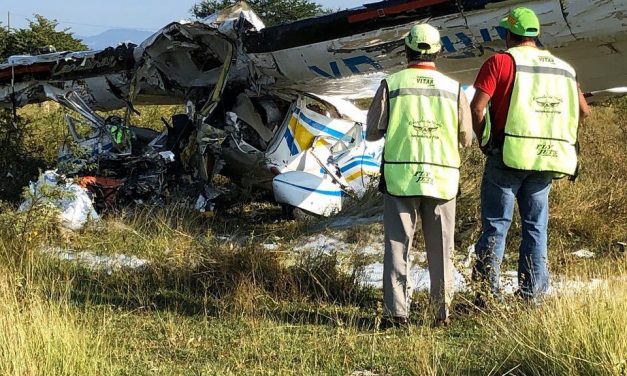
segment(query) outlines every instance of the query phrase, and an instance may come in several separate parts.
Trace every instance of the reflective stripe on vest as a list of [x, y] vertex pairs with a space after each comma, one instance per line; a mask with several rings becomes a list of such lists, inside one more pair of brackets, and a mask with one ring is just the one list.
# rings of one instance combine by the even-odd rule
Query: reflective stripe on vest
[[503, 161], [508, 167], [525, 170], [548, 171], [564, 174], [575, 175], [577, 167], [577, 136], [579, 117], [578, 89], [574, 69], [568, 64], [545, 51], [532, 47], [515, 47], [507, 51], [513, 57], [516, 65], [516, 72], [505, 130], [505, 138], [503, 148]]
[[389, 115], [388, 126], [385, 137], [384, 158], [384, 176], [387, 192], [395, 196], [425, 196], [449, 200], [455, 197], [458, 191], [460, 159], [458, 149], [458, 104], [460, 87], [459, 83], [436, 71], [410, 68], [391, 75], [386, 80], [389, 92]]
[[488, 103], [487, 107], [486, 108], [485, 115], [484, 120], [485, 118], [484, 126], [480, 142], [480, 147], [483, 148], [488, 148], [488, 144], [491, 140], [492, 135], [491, 130], [492, 124], [490, 114], [490, 110], [491, 103]]

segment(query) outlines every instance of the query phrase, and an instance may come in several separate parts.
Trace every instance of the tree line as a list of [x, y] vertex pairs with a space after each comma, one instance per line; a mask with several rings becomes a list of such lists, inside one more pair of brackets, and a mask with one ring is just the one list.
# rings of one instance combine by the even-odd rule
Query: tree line
[[26, 28], [8, 30], [0, 24], [0, 60], [6, 60], [9, 56], [16, 55], [35, 55], [47, 50], [41, 50], [48, 46], [52, 46], [59, 51], [78, 51], [85, 50], [87, 47], [71, 33], [69, 28], [57, 30], [59, 23], [55, 20], [51, 20], [35, 13], [33, 20], [29, 20], [29, 26]]

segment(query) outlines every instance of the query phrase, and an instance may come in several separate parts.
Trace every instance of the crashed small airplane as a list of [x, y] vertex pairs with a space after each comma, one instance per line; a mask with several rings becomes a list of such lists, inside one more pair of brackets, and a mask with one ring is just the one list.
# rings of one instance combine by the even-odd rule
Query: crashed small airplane
[[[590, 99], [627, 92], [627, 0], [580, 1], [576, 0], [500, 1], [496, 0], [390, 0], [267, 28], [244, 1], [202, 20], [170, 23], [139, 45], [122, 45], [100, 51], [64, 52], [34, 56], [14, 56], [0, 66], [0, 106], [13, 108], [52, 99], [81, 115], [80, 120], [68, 115], [66, 119], [74, 141], [90, 152], [90, 164], [97, 163], [88, 174], [102, 174], [107, 171], [137, 196], [137, 187], [149, 194], [162, 193], [171, 178], [185, 174], [202, 185], [196, 206], [203, 209], [218, 195], [211, 186], [212, 176], [219, 172], [239, 182], [272, 189], [276, 201], [288, 208], [326, 216], [341, 210], [347, 198], [362, 196], [379, 170], [382, 144], [364, 141], [365, 113], [348, 100], [371, 96], [384, 75], [404, 65], [403, 39], [413, 24], [427, 21], [441, 30], [443, 55], [438, 68], [463, 83], [471, 84], [482, 62], [495, 51], [504, 49], [504, 30], [497, 26], [500, 19], [514, 6], [534, 8], [542, 23], [541, 45], [573, 64], [579, 75], [578, 79]], [[130, 125], [129, 120], [136, 104], [186, 104], [186, 112], [173, 117], [162, 134]], [[126, 108], [126, 116], [103, 118], [94, 111]], [[76, 156], [66, 153], [61, 157], [70, 160]], [[75, 171], [79, 175], [87, 174], [85, 168]]]

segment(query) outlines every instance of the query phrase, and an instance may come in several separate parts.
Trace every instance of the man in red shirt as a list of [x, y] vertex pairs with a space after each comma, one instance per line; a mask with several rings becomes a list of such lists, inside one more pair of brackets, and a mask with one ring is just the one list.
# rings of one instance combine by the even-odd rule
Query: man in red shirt
[[[475, 279], [486, 282], [495, 296], [500, 298], [499, 285], [500, 265], [504, 254], [506, 237], [512, 220], [514, 202], [518, 203], [521, 218], [522, 234], [518, 267], [519, 293], [524, 298], [534, 300], [547, 291], [549, 282], [547, 259], [548, 198], [555, 172], [542, 167], [542, 152], [547, 150], [552, 153], [556, 147], [576, 149], [576, 143], [563, 146], [558, 138], [529, 136], [538, 129], [550, 135], [566, 129], [576, 128], [577, 106], [580, 120], [589, 114], [589, 110], [581, 91], [577, 92], [572, 67], [537, 47], [536, 40], [540, 31], [540, 23], [534, 12], [526, 8], [516, 8], [500, 23], [507, 30], [506, 43], [509, 51], [495, 54], [483, 64], [474, 85], [476, 92], [471, 104], [474, 131], [487, 158], [481, 189], [482, 234], [475, 247], [478, 260], [473, 271]], [[542, 86], [542, 80], [554, 80], [560, 84], [555, 87], [546, 95], [547, 88]], [[520, 159], [522, 164], [533, 168], [511, 167], [511, 159]], [[547, 61], [565, 69], [545, 65]], [[509, 165], [504, 162], [504, 150], [508, 158]], [[478, 295], [478, 304], [484, 304], [482, 297]], [[548, 103], [546, 98], [561, 98]], [[505, 140], [508, 136], [510, 140], [506, 147]], [[539, 109], [540, 104], [548, 107]], [[520, 133], [510, 132], [514, 129]]]

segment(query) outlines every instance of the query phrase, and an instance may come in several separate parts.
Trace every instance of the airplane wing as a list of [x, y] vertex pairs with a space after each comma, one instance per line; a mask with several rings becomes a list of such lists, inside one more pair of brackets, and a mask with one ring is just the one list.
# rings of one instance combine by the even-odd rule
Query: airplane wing
[[439, 69], [466, 84], [472, 83], [482, 62], [496, 51], [505, 49], [504, 41], [505, 31], [498, 26], [500, 20], [512, 7], [525, 6], [535, 10], [542, 22], [540, 43], [574, 66], [584, 89], [592, 91], [627, 85], [627, 22], [623, 16], [627, 11], [627, 2], [620, 0], [608, 0], [592, 2], [573, 0], [511, 1], [492, 1], [482, 0], [460, 1], [432, 0], [396, 1], [392, 0], [369, 4], [350, 10], [264, 29], [246, 38], [244, 45], [254, 64], [256, 78], [272, 77], [274, 86], [345, 96], [371, 96], [381, 78], [391, 71], [401, 69], [405, 63], [403, 40], [414, 23], [429, 22], [441, 31], [444, 56], [437, 62]]
[[49, 99], [44, 89], [46, 84], [51, 84], [65, 91], [73, 90], [79, 92], [86, 102], [97, 109], [118, 108], [124, 106], [125, 102], [120, 96], [119, 92], [127, 82], [135, 63], [133, 56], [134, 45], [121, 45], [115, 48], [108, 48], [102, 51], [64, 52], [35, 56], [11, 56], [6, 64], [0, 64], [0, 106], [9, 107], [14, 105], [18, 107], [31, 103], [39, 103]]
[[500, 1], [496, 0], [390, 0], [369, 4], [353, 9], [267, 28], [245, 3], [239, 3], [202, 21], [170, 23], [138, 46], [129, 46], [93, 52], [66, 53], [27, 57], [14, 57], [6, 64], [0, 65], [0, 106], [22, 105], [47, 100], [41, 84], [49, 84], [65, 90], [77, 90], [89, 106], [103, 110], [124, 107], [129, 102], [144, 104], [183, 103], [190, 100], [206, 113], [211, 113], [226, 86], [235, 92], [294, 91], [349, 97], [369, 97], [385, 74], [402, 68], [405, 62], [403, 40], [412, 25], [426, 21], [440, 29], [444, 54], [438, 62], [439, 69], [466, 84], [472, 83], [482, 62], [495, 51], [504, 49], [504, 30], [498, 27], [499, 20], [514, 6], [528, 6], [536, 11], [542, 23], [541, 44], [575, 66], [584, 91], [595, 91], [627, 86], [627, 22], [623, 16], [627, 11], [627, 2], [623, 0], [603, 0], [592, 2], [573, 0]]

